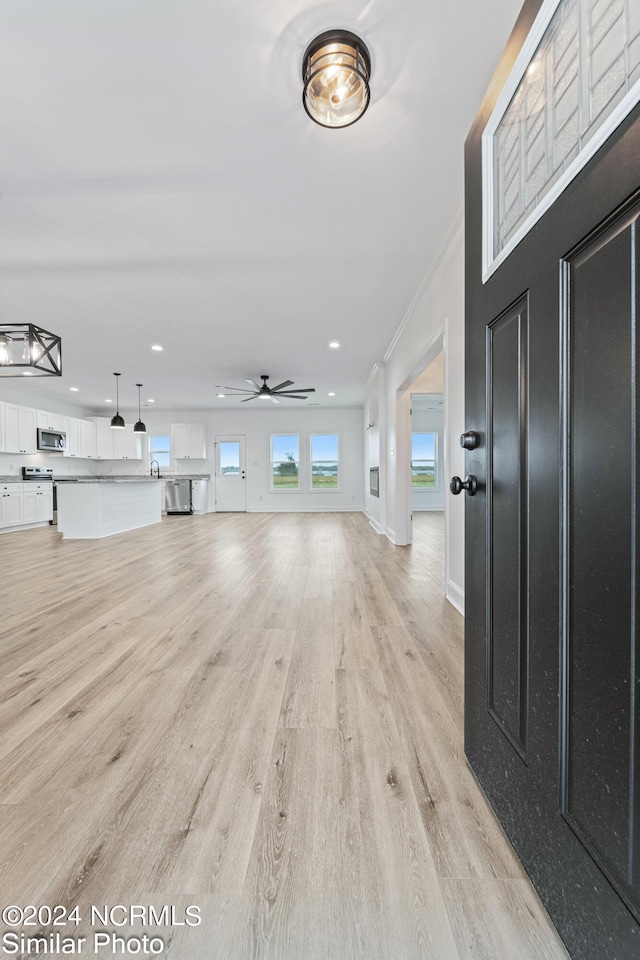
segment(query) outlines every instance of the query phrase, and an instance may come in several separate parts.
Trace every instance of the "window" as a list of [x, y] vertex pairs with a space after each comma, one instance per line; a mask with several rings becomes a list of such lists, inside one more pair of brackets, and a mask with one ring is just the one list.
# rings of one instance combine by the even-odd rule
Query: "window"
[[640, 8], [636, 0], [550, 0], [542, 6], [483, 135], [484, 195], [484, 280], [499, 265], [640, 99]]
[[433, 490], [437, 489], [437, 433], [412, 433], [412, 485], [413, 489]]
[[299, 436], [274, 434], [271, 438], [271, 490], [286, 490], [290, 491], [299, 489]]
[[237, 441], [220, 441], [218, 445], [219, 457], [219, 474], [226, 476], [232, 475], [235, 476], [240, 476], [240, 443]]
[[317, 434], [311, 436], [311, 485], [313, 490], [338, 489], [339, 485], [339, 436], [334, 434]]
[[153, 435], [150, 439], [150, 460], [157, 460], [160, 467], [170, 467], [170, 436], [159, 436]]

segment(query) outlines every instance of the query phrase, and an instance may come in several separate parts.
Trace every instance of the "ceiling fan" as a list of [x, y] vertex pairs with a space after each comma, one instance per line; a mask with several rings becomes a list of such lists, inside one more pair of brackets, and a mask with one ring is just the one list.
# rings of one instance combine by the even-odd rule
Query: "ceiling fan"
[[245, 378], [246, 382], [253, 385], [257, 389], [253, 390], [245, 390], [234, 387], [227, 387], [220, 385], [216, 385], [216, 388], [226, 390], [232, 390], [239, 394], [244, 393], [250, 395], [242, 399], [242, 403], [257, 398], [265, 400], [269, 400], [274, 403], [280, 403], [279, 397], [284, 397], [290, 399], [308, 399], [308, 397], [301, 395], [315, 392], [315, 388], [299, 388], [295, 390], [289, 390], [283, 389], [293, 385], [293, 381], [286, 380], [271, 389], [267, 384], [268, 375], [260, 375], [263, 382], [261, 386], [251, 378]]

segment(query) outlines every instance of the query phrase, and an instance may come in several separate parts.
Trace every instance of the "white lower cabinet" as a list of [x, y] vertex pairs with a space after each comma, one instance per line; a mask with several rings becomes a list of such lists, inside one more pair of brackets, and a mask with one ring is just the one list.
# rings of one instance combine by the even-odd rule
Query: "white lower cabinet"
[[204, 479], [200, 480], [191, 480], [192, 506], [194, 514], [203, 514], [208, 512], [208, 480]]
[[30, 482], [28, 483], [8, 483], [0, 484], [0, 528], [7, 528], [50, 521], [53, 516], [53, 485], [49, 482], [42, 483]]
[[27, 524], [52, 520], [53, 513], [53, 492], [51, 483], [31, 483], [23, 485], [23, 494], [22, 523]]
[[4, 484], [0, 486], [0, 526], [5, 527], [18, 525], [23, 523], [23, 494], [22, 492], [23, 484], [18, 483], [14, 484]]

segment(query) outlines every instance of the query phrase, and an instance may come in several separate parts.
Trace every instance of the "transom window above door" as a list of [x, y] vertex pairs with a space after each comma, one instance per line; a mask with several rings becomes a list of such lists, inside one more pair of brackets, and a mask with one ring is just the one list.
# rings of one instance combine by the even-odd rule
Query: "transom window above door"
[[483, 134], [483, 281], [488, 279], [640, 99], [640, 3], [636, 0], [545, 0]]

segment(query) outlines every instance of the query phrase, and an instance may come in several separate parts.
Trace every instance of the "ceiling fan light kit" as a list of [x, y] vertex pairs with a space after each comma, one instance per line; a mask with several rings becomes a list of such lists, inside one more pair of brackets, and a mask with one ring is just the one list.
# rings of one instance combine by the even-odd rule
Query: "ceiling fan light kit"
[[293, 381], [288, 380], [284, 381], [272, 388], [267, 385], [268, 375], [260, 375], [263, 382], [261, 386], [252, 378], [245, 378], [246, 382], [255, 387], [255, 390], [246, 390], [241, 388], [231, 387], [226, 387], [222, 385], [216, 385], [216, 389], [234, 391], [236, 395], [243, 394], [250, 394], [241, 400], [241, 402], [248, 402], [249, 400], [258, 399], [279, 403], [281, 398], [306, 400], [309, 397], [301, 395], [315, 392], [315, 388], [298, 388], [294, 390], [287, 390], [283, 388], [293, 386]]
[[356, 122], [364, 113], [369, 105], [371, 64], [370, 54], [365, 44], [358, 36], [347, 30], [334, 29], [324, 32], [311, 41], [304, 54], [302, 68], [303, 90], [303, 105], [311, 119], [322, 126], [333, 128], [346, 127]]

